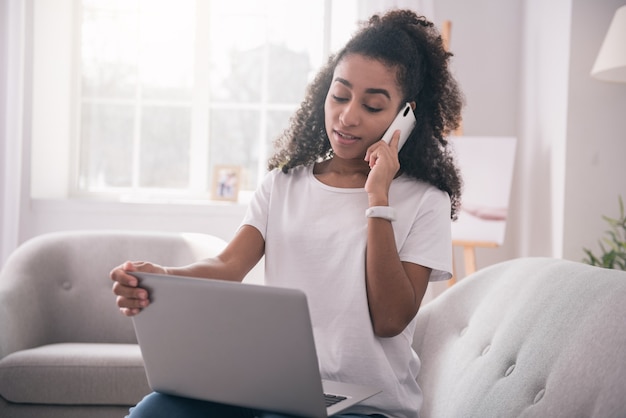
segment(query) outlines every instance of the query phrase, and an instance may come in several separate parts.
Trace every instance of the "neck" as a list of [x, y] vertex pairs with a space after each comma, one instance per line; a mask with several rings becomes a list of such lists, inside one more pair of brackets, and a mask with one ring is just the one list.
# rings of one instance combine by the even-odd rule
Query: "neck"
[[365, 161], [351, 160], [343, 160], [335, 156], [331, 159], [316, 164], [313, 172], [317, 179], [330, 186], [344, 188], [360, 188], [364, 187], [370, 170], [368, 165]]
[[370, 169], [369, 165], [365, 160], [352, 159], [348, 160], [333, 156], [331, 159], [327, 160], [320, 164], [324, 172], [347, 176], [362, 175], [368, 176]]

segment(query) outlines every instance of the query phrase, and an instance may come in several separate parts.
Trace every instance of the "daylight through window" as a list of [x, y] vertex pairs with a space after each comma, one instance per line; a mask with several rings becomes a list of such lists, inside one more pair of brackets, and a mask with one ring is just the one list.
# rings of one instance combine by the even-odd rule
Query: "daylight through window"
[[[77, 189], [78, 194], [117, 193], [163, 194], [206, 198], [213, 182], [214, 168], [218, 166], [235, 166], [241, 169], [240, 189], [253, 190], [265, 170], [273, 140], [287, 125], [289, 118], [304, 96], [306, 85], [326, 59], [331, 43], [331, 8], [336, 11], [339, 6], [329, 1], [295, 2], [291, 0], [256, 1], [180, 0], [82, 0], [77, 2], [80, 26], [77, 58], [79, 71], [77, 113], [79, 151]], [[355, 14], [352, 2], [343, 0], [341, 16], [353, 24]]]

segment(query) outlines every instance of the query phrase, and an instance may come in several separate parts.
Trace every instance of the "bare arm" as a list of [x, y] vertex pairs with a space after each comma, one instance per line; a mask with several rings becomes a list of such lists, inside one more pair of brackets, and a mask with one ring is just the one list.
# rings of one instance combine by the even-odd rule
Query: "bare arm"
[[112, 270], [109, 277], [114, 281], [113, 292], [117, 297], [117, 303], [123, 315], [132, 316], [137, 314], [149, 304], [149, 296], [147, 291], [139, 286], [138, 280], [127, 272], [139, 271], [233, 281], [242, 281], [245, 276], [258, 262], [263, 257], [265, 244], [260, 232], [254, 227], [246, 225], [239, 230], [234, 238], [219, 255], [213, 258], [205, 259], [183, 267], [165, 267], [147, 262], [132, 262], [128, 261]]
[[392, 337], [402, 332], [417, 313], [426, 290], [428, 283], [431, 269], [415, 264], [401, 261], [399, 257], [392, 228], [391, 222], [381, 218], [368, 218], [368, 242], [366, 254], [366, 280], [368, 300], [370, 315], [375, 334], [381, 337]]
[[245, 224], [221, 253], [216, 257], [202, 260], [184, 267], [168, 267], [165, 269], [168, 274], [233, 281], [242, 281], [250, 270], [254, 267], [263, 256], [265, 243], [259, 231], [255, 228]]
[[[391, 221], [381, 218], [368, 218], [368, 229], [366, 259], [366, 283], [370, 316], [375, 334], [380, 337], [393, 337], [402, 332], [417, 313], [428, 284], [431, 269], [413, 263], [401, 262], [396, 245]], [[370, 206], [388, 206], [388, 192], [392, 181], [399, 169], [399, 163], [397, 159], [397, 147], [399, 135], [396, 131], [389, 146], [381, 141], [371, 146], [365, 158], [370, 162], [371, 171], [365, 186], [368, 196]]]

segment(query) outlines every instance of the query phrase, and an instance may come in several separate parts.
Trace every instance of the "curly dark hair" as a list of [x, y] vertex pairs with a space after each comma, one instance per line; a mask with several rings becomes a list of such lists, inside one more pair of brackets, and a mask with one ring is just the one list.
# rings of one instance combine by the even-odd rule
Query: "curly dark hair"
[[378, 60], [395, 69], [398, 83], [405, 97], [402, 102], [416, 102], [414, 112], [417, 122], [415, 127], [399, 154], [399, 160], [402, 173], [431, 184], [449, 194], [451, 201], [451, 218], [456, 220], [460, 202], [462, 181], [446, 136], [460, 125], [463, 97], [456, 81], [450, 73], [448, 65], [451, 54], [445, 50], [441, 35], [431, 22], [409, 10], [394, 10], [382, 15], [374, 15], [369, 20], [338, 53], [330, 57], [327, 63], [309, 86], [300, 107], [292, 117], [290, 125], [275, 142], [276, 152], [269, 160], [269, 169], [279, 168], [286, 173], [291, 168], [312, 163], [332, 157], [332, 149], [325, 127], [324, 103], [331, 84], [334, 71], [339, 62], [349, 54], [357, 54]]

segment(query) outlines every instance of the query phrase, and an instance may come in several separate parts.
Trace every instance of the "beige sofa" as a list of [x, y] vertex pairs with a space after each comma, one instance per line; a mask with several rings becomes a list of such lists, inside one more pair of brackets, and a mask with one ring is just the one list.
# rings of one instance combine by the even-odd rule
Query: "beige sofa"
[[129, 259], [154, 261], [168, 265], [181, 265], [215, 254], [225, 245], [224, 241], [209, 235], [162, 233], [89, 231], [55, 233], [34, 238], [17, 249], [7, 261], [0, 275], [0, 417], [63, 417], [121, 417], [149, 391], [142, 360], [131, 321], [119, 313], [111, 289], [112, 283], [108, 275], [111, 268]]
[[[526, 258], [502, 263], [482, 270], [462, 280], [419, 311], [414, 346], [423, 363], [418, 380], [424, 392], [423, 418], [487, 417], [626, 417], [626, 273], [556, 259]], [[116, 310], [108, 273], [111, 267], [129, 258], [150, 260], [171, 265], [184, 264], [216, 253], [226, 243], [208, 235], [94, 231], [58, 233], [39, 237], [24, 244], [9, 259], [0, 275], [0, 417], [121, 417], [149, 390], [131, 322]]]

